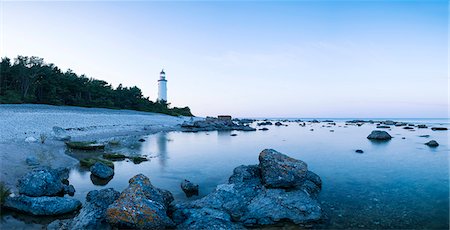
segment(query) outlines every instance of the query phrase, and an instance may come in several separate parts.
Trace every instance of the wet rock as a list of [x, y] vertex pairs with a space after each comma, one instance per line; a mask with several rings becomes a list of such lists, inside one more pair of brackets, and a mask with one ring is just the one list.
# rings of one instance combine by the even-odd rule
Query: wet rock
[[34, 197], [45, 196], [55, 196], [62, 193], [64, 189], [61, 176], [58, 170], [50, 169], [51, 168], [41, 167], [43, 168], [38, 168], [31, 171], [27, 173], [18, 180], [18, 187], [19, 193], [25, 195]]
[[386, 131], [375, 130], [371, 132], [371, 134], [366, 138], [373, 140], [377, 140], [382, 141], [389, 140], [393, 137], [386, 132]]
[[64, 129], [60, 127], [56, 126], [55, 125], [52, 129], [53, 132], [52, 133], [55, 139], [63, 141], [69, 141], [71, 138], [71, 136], [66, 133], [68, 132]]
[[375, 128], [379, 128], [388, 129], [391, 127], [389, 126], [383, 125], [379, 125]]
[[199, 185], [193, 183], [188, 180], [184, 180], [181, 184], [181, 188], [188, 198], [194, 195], [198, 195], [199, 191]]
[[90, 170], [93, 175], [98, 177], [102, 179], [106, 179], [112, 177], [114, 174], [114, 170], [105, 164], [101, 162], [97, 162], [92, 166], [91, 166]]
[[156, 188], [153, 186], [148, 178], [142, 174], [139, 174], [130, 179], [128, 187], [124, 190], [116, 201], [108, 207], [106, 214], [106, 220], [112, 225], [121, 228], [155, 229], [173, 228], [175, 226], [171, 219], [167, 215], [167, 206], [173, 201], [173, 197], [170, 192]]
[[[261, 163], [258, 165], [240, 166], [235, 168], [228, 184], [218, 185], [214, 191], [206, 196], [197, 200], [178, 203], [172, 203], [171, 209], [174, 222], [183, 229], [215, 229], [219, 228], [228, 229], [240, 229], [244, 227], [258, 227], [264, 225], [270, 225], [282, 222], [289, 221], [295, 223], [308, 223], [316, 221], [320, 219], [322, 214], [321, 209], [316, 200], [322, 185], [322, 181], [318, 175], [310, 171], [304, 173], [303, 183], [293, 183], [294, 186], [288, 189], [282, 188], [269, 188], [264, 186], [262, 178], [262, 168]], [[292, 159], [284, 155], [280, 157], [278, 152], [271, 150], [264, 150], [276, 156], [288, 161]], [[277, 166], [278, 170], [285, 171]], [[209, 223], [213, 223], [213, 227], [210, 226]], [[296, 164], [298, 160], [293, 159]]]
[[420, 135], [419, 137], [429, 138], [431, 136], [429, 135]]
[[264, 127], [264, 128], [259, 129], [259, 130], [264, 131], [270, 130], [269, 129]]
[[98, 177], [92, 174], [90, 176], [91, 182], [95, 185], [104, 186], [108, 184], [113, 178], [114, 177], [111, 177], [104, 179]]
[[273, 125], [273, 123], [269, 121], [263, 121], [265, 122], [261, 122], [256, 125], [260, 126]]
[[272, 149], [265, 149], [260, 153], [259, 158], [262, 180], [266, 187], [279, 188], [288, 188], [293, 187], [304, 181], [306, 175], [307, 169], [307, 164], [304, 162], [287, 156]]
[[141, 142], [145, 142], [145, 139], [142, 139], [142, 138], [137, 141]]
[[439, 146], [438, 142], [434, 140], [432, 140], [424, 144], [430, 147], [435, 147]]
[[199, 120], [192, 122], [186, 122], [181, 125], [182, 129], [182, 131], [187, 132], [210, 131], [229, 131], [233, 130], [244, 131], [256, 131], [256, 129], [244, 124], [237, 124], [232, 121], [232, 120], [221, 119], [210, 117], [208, 117], [204, 120]]
[[74, 196], [75, 192], [75, 189], [73, 185], [64, 185], [63, 187], [65, 188], [63, 189], [65, 194], [68, 194], [70, 196]]
[[275, 126], [281, 126], [284, 125], [280, 122], [277, 122], [276, 121]]
[[77, 200], [72, 198], [60, 197], [50, 197], [46, 196], [38, 197], [33, 197], [22, 195], [18, 195], [20, 196], [9, 197], [5, 199], [4, 207], [17, 211], [29, 214], [40, 216], [46, 216], [59, 215], [72, 212], [77, 210], [81, 206], [81, 202]]
[[434, 131], [445, 131], [449, 129], [445, 127], [444, 127], [432, 127], [431, 129]]
[[40, 165], [39, 161], [36, 157], [32, 156], [31, 157], [27, 157], [25, 161], [27, 165], [32, 166], [36, 166]]
[[429, 128], [427, 126], [423, 124], [419, 124], [417, 127], [422, 129], [423, 128]]
[[407, 126], [402, 129], [412, 130], [415, 128], [408, 126]]
[[360, 149], [359, 149], [354, 152], [358, 153], [364, 153], [364, 151]]
[[237, 136], [237, 134], [232, 134], [229, 136]]
[[101, 143], [97, 143], [96, 141], [92, 141], [74, 142], [66, 141], [65, 143], [68, 148], [81, 150], [85, 150], [89, 151], [96, 150], [104, 149], [105, 148], [105, 144]]
[[386, 120], [386, 121], [381, 122], [386, 125], [395, 125], [396, 122], [390, 120]]

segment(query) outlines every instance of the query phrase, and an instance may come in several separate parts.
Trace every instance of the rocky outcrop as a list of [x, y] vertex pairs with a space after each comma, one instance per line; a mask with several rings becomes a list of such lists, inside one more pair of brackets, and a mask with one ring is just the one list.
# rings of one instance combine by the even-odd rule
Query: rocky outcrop
[[182, 129], [182, 131], [187, 132], [210, 131], [214, 131], [216, 130], [221, 131], [229, 131], [233, 130], [244, 131], [256, 131], [256, 129], [244, 124], [237, 124], [235, 123], [231, 120], [225, 120], [209, 117], [208, 116], [205, 120], [201, 120], [195, 121], [191, 123], [186, 122], [181, 125]]
[[25, 213], [39, 216], [46, 215], [59, 215], [72, 212], [77, 210], [81, 206], [81, 202], [77, 200], [72, 198], [60, 197], [49, 197], [45, 196], [39, 197], [31, 197], [23, 195], [18, 195], [20, 196], [9, 197], [5, 199], [4, 207]]
[[167, 215], [167, 209], [169, 205], [173, 200], [173, 196], [170, 192], [154, 187], [148, 178], [142, 174], [139, 174], [130, 179], [128, 187], [121, 193], [120, 197], [109, 206], [106, 212], [106, 220], [112, 225], [121, 228], [154, 229], [158, 229], [171, 228], [175, 227], [174, 223]]
[[386, 132], [386, 131], [375, 130], [371, 132], [371, 133], [367, 138], [372, 140], [383, 141], [389, 140], [393, 137]]
[[91, 165], [90, 170], [93, 175], [98, 177], [102, 179], [107, 179], [113, 176], [114, 174], [114, 169], [111, 168], [105, 164], [101, 162], [97, 162], [92, 166]]
[[273, 125], [273, 123], [269, 121], [264, 121], [256, 124], [259, 126]]
[[46, 167], [41, 167], [33, 170], [27, 173], [19, 179], [18, 183], [18, 187], [19, 193], [24, 195], [33, 197], [46, 196], [54, 196], [64, 194], [65, 188], [63, 182], [67, 183], [68, 176], [68, 169], [62, 168], [57, 169], [53, 169]]
[[181, 184], [180, 186], [183, 191], [186, 195], [188, 197], [195, 196], [193, 195], [198, 195], [199, 191], [199, 185], [193, 183], [188, 180], [184, 180]]
[[293, 187], [304, 182], [307, 170], [307, 164], [303, 161], [291, 158], [283, 154], [271, 149], [266, 149], [261, 152], [259, 156], [259, 166], [261, 170], [261, 177], [263, 182], [266, 187], [282, 188], [286, 188]]
[[238, 229], [246, 227], [257, 227], [263, 225], [270, 225], [286, 221], [298, 224], [318, 221], [322, 215], [321, 209], [316, 199], [322, 184], [319, 176], [308, 170], [306, 163], [289, 157], [274, 150], [268, 149], [260, 152], [260, 165], [240, 166], [234, 169], [233, 174], [229, 179], [229, 183], [216, 186], [215, 191], [200, 199], [188, 202], [178, 203], [173, 203], [171, 207], [172, 217], [175, 223], [182, 229]]

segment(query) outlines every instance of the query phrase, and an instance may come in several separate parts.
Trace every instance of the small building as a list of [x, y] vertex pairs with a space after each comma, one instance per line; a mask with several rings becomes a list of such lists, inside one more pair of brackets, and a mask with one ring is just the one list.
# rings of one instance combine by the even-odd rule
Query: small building
[[227, 121], [232, 121], [232, 116], [228, 115], [219, 115], [218, 118], [218, 120]]

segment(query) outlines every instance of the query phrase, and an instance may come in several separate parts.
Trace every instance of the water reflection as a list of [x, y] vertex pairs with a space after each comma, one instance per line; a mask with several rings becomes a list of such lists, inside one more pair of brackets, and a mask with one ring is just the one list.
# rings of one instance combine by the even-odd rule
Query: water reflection
[[165, 132], [161, 132], [156, 135], [156, 142], [157, 150], [157, 154], [161, 168], [161, 170], [164, 170], [166, 166], [168, 157], [167, 148], [167, 144], [168, 140], [167, 135], [169, 135]]

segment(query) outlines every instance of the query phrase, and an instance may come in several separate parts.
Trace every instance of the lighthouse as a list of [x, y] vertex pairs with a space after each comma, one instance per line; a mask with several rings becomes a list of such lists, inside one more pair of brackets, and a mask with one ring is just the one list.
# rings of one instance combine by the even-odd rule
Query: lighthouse
[[167, 81], [165, 77], [165, 73], [163, 68], [162, 71], [160, 73], [160, 78], [158, 81], [158, 102], [167, 102]]

